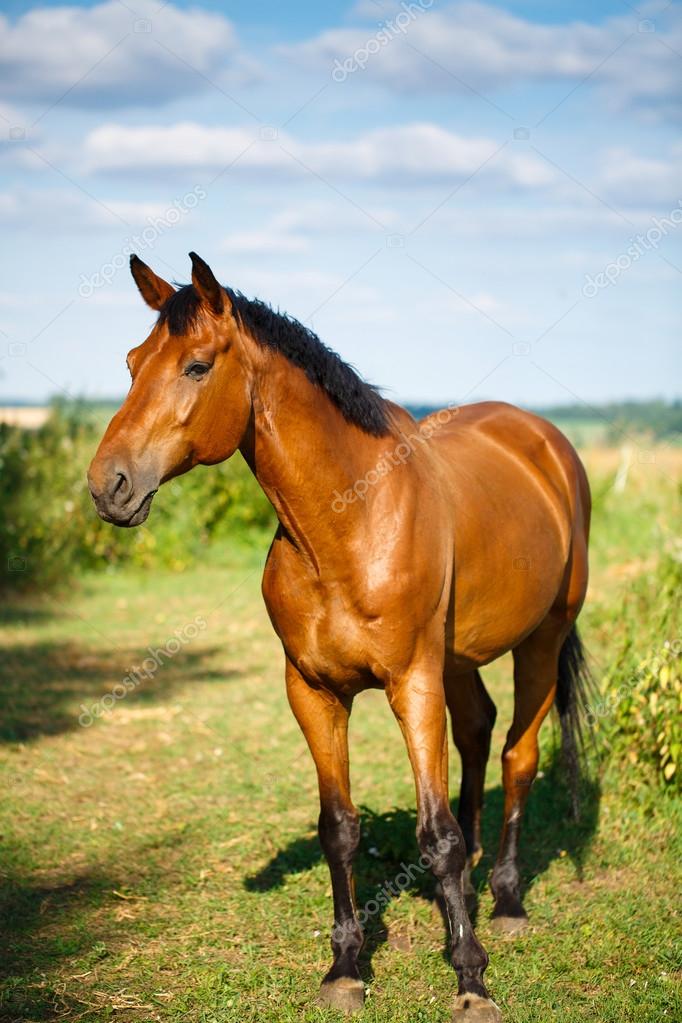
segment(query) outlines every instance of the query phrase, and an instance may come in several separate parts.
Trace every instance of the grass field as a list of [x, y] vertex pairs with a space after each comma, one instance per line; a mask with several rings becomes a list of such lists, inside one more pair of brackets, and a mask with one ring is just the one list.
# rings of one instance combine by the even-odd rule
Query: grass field
[[[90, 576], [50, 597], [26, 597], [5, 603], [0, 617], [3, 673], [0, 760], [3, 822], [0, 849], [2, 971], [0, 1020], [167, 1021], [171, 1023], [269, 1023], [337, 1020], [339, 1014], [314, 1008], [317, 986], [330, 960], [331, 889], [316, 837], [317, 793], [312, 762], [284, 697], [281, 651], [266, 617], [259, 590], [262, 553], [221, 547], [183, 573], [130, 571]], [[682, 877], [680, 805], [653, 780], [642, 779], [626, 755], [606, 756], [588, 793], [581, 825], [569, 822], [567, 797], [552, 756], [553, 727], [544, 727], [544, 769], [532, 793], [521, 850], [531, 929], [515, 940], [496, 937], [489, 928], [491, 901], [486, 885], [501, 819], [499, 754], [511, 711], [510, 664], [505, 659], [483, 672], [499, 711], [487, 788], [484, 858], [475, 875], [479, 890], [478, 931], [491, 956], [488, 983], [508, 1023], [657, 1021], [682, 1019], [679, 894]], [[587, 452], [596, 497], [592, 586], [581, 629], [601, 677], [621, 653], [634, 612], [629, 597], [671, 541], [682, 455], [662, 448], [634, 456], [622, 491], [611, 488], [621, 457], [617, 451]], [[444, 955], [444, 927], [429, 877], [418, 877], [369, 927], [362, 965], [369, 993], [362, 1020], [387, 1023], [439, 1023], [448, 1019], [455, 980]], [[354, 796], [364, 815], [357, 867], [358, 897], [362, 905], [416, 856], [413, 784], [401, 739], [382, 694], [371, 692], [357, 699], [351, 729]], [[185, 639], [190, 621], [196, 633], [104, 714], [94, 715], [97, 702], [178, 632]], [[656, 633], [659, 610], [655, 593], [633, 632], [641, 654], [678, 635]], [[460, 767], [453, 755], [450, 770], [454, 795]]]

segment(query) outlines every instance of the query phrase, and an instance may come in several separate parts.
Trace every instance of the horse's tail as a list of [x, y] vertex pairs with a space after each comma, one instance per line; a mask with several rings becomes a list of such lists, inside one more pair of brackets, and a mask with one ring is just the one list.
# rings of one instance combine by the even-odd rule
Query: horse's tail
[[560, 650], [558, 672], [558, 682], [555, 700], [560, 722], [563, 759], [567, 770], [574, 818], [579, 819], [581, 782], [586, 771], [585, 726], [589, 720], [589, 707], [595, 690], [594, 683], [576, 625], [573, 625]]

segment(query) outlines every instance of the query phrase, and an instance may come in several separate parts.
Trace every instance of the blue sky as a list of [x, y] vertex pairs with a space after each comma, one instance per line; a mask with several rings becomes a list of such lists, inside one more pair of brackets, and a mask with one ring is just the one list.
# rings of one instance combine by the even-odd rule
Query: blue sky
[[322, 338], [396, 399], [435, 402], [493, 397], [533, 405], [679, 394], [680, 275], [682, 271], [680, 88], [682, 76], [682, 4], [665, 2], [446, 3], [430, 0], [230, 4], [131, 0], [32, 7], [5, 0], [0, 21], [0, 213], [6, 258], [0, 294], [0, 399], [42, 400], [52, 394], [115, 396], [127, 390], [124, 354], [147, 334], [153, 318], [137, 295], [124, 258], [131, 248], [168, 279], [187, 280], [189, 249], [198, 251], [226, 284], [269, 301], [313, 326]]

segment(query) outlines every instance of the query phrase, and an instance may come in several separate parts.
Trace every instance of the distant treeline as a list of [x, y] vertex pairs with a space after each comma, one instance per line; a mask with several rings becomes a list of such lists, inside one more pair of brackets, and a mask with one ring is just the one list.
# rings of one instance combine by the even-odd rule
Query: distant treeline
[[[529, 409], [555, 423], [572, 434], [587, 432], [591, 440], [598, 440], [607, 444], [620, 444], [630, 434], [646, 434], [657, 440], [680, 440], [682, 436], [682, 400], [668, 402], [661, 399], [643, 401], [628, 400], [597, 405], [577, 404], [535, 408]], [[436, 410], [439, 406], [423, 405], [408, 405], [409, 411], [418, 419]]]
[[537, 410], [539, 414], [551, 420], [578, 422], [595, 416], [603, 419], [607, 427], [611, 427], [611, 435], [623, 428], [636, 432], [647, 432], [657, 439], [671, 438], [677, 435], [682, 435], [682, 401], [667, 402], [663, 400], [641, 401], [630, 400], [601, 405], [591, 409], [583, 405], [560, 406]]

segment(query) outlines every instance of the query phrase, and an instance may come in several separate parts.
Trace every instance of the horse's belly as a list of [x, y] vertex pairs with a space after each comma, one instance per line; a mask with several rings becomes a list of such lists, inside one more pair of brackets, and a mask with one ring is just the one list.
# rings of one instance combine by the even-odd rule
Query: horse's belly
[[531, 515], [517, 535], [506, 530], [502, 538], [493, 531], [483, 532], [484, 540], [479, 540], [477, 556], [475, 547], [469, 547], [469, 556], [456, 561], [454, 577], [454, 612], [450, 628], [451, 650], [462, 663], [482, 665], [513, 648], [542, 622], [555, 602], [562, 586], [569, 554], [567, 532], [561, 529], [550, 516], [533, 523]]
[[476, 596], [465, 593], [456, 601], [451, 649], [456, 661], [462, 668], [486, 664], [517, 645], [543, 621], [553, 604], [561, 582], [560, 576], [538, 582], [522, 576], [520, 580], [509, 580], [509, 587], [501, 586], [496, 582], [487, 588], [477, 587]]

